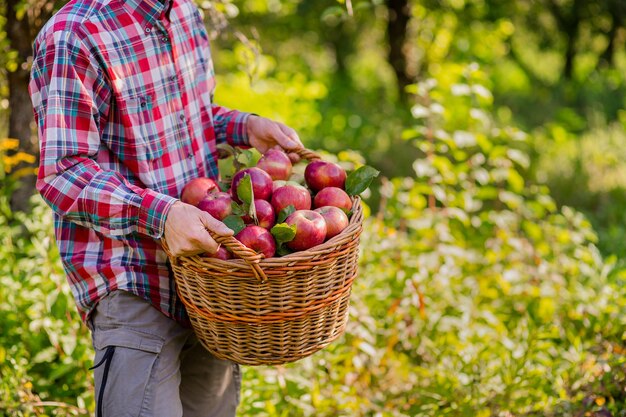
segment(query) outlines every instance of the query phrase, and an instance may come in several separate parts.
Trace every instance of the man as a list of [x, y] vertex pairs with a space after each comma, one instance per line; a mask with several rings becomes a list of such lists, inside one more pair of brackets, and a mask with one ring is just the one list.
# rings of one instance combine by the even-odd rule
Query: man
[[227, 236], [233, 232], [208, 214], [177, 200], [185, 183], [199, 176], [217, 177], [217, 143], [256, 147], [261, 153], [277, 145], [292, 151], [303, 146], [293, 129], [264, 118], [219, 107], [213, 103], [214, 77], [206, 30], [193, 0], [72, 0], [48, 22], [35, 41], [30, 90], [41, 142], [41, 159], [37, 188], [54, 212], [56, 237], [64, 266], [81, 316], [90, 328], [95, 349], [95, 388], [98, 416], [234, 416], [239, 399], [240, 379], [238, 366], [212, 357], [194, 338], [183, 306], [177, 296], [160, 239], [164, 238], [174, 255], [214, 252], [219, 248], [206, 230]]

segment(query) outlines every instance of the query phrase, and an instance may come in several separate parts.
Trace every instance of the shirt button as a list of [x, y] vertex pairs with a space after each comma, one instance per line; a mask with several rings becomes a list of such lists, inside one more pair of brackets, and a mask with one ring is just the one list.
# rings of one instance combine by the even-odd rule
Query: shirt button
[[193, 157], [193, 155], [190, 151], [187, 156], [189, 158], [187, 159], [192, 159]]
[[146, 32], [144, 33], [149, 33], [151, 32], [151, 28], [150, 26], [146, 26], [144, 30]]
[[163, 37], [162, 36], [161, 41], [164, 43], [168, 42], [169, 39], [167, 37]]
[[169, 79], [171, 80], [169, 81], [175, 81], [176, 79], [176, 75], [171, 75]]
[[185, 118], [184, 114], [180, 114], [179, 117], [180, 120], [183, 121], [185, 120]]

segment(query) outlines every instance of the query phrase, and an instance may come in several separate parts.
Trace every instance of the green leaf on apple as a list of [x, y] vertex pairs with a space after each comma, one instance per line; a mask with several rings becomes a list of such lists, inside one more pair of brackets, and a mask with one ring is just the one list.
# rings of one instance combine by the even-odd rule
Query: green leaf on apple
[[285, 246], [285, 243], [292, 241], [295, 237], [296, 233], [296, 225], [289, 225], [286, 223], [278, 223], [272, 227], [271, 231], [270, 231], [275, 240], [277, 244], [277, 253], [280, 257], [293, 252], [289, 248]]
[[240, 164], [245, 167], [249, 167], [254, 165], [253, 163], [254, 159], [254, 155], [251, 150], [244, 149], [246, 150], [240, 150], [239, 154], [237, 155], [237, 159]]
[[279, 245], [277, 249], [276, 254], [279, 256], [284, 256], [293, 253], [293, 251], [286, 246], [284, 245]]
[[220, 158], [224, 157], [233, 156], [237, 155], [238, 150], [234, 147], [229, 144], [225, 143], [221, 143], [217, 145], [216, 146], [216, 147], [219, 153]]
[[277, 223], [283, 223], [289, 215], [296, 211], [295, 206], [293, 205], [288, 205], [288, 206], [282, 209], [278, 214], [277, 219]]
[[234, 215], [230, 215], [223, 219], [223, 223], [232, 230], [233, 230], [235, 235], [245, 228], [245, 224], [243, 220], [240, 216]]
[[231, 182], [227, 181], [218, 181], [218, 185], [220, 189], [220, 191], [225, 192], [229, 192], [229, 191], [231, 187]]
[[296, 225], [289, 225], [286, 223], [280, 223], [273, 226], [270, 232], [276, 241], [278, 245], [292, 241], [295, 237], [296, 233]]
[[254, 199], [254, 193], [253, 189], [250, 175], [246, 173], [238, 184], [237, 187], [237, 196], [244, 204], [249, 205], [253, 205]]
[[345, 190], [348, 195], [352, 196], [359, 195], [368, 188], [374, 178], [378, 176], [380, 172], [374, 168], [366, 165], [364, 165], [349, 174], [346, 179], [345, 186]]
[[247, 213], [244, 207], [236, 202], [232, 200], [231, 205], [231, 211], [233, 215], [239, 216], [243, 216]]

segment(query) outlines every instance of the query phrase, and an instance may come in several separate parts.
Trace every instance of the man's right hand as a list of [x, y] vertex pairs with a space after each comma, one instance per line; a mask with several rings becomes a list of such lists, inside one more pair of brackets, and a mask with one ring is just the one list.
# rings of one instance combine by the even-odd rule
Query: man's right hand
[[191, 205], [178, 201], [171, 206], [167, 216], [165, 224], [164, 238], [170, 251], [173, 256], [189, 256], [205, 252], [216, 253], [220, 245], [211, 237], [208, 231], [211, 231], [219, 235], [228, 236], [233, 235], [233, 231], [227, 227], [224, 223], [216, 219], [209, 214]]

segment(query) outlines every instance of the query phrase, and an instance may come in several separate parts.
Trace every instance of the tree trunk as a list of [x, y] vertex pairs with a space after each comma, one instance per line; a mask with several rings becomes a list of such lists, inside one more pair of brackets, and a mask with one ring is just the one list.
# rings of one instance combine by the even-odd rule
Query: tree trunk
[[388, 61], [392, 67], [396, 75], [400, 99], [405, 102], [407, 98], [406, 87], [415, 81], [409, 75], [407, 71], [407, 61], [404, 48], [405, 48], [407, 29], [410, 18], [410, 12], [408, 0], [386, 0], [389, 15], [386, 33], [389, 46]]
[[609, 12], [612, 18], [612, 25], [610, 30], [607, 34], [608, 40], [608, 44], [600, 58], [600, 62], [607, 67], [612, 67], [614, 63], [615, 47], [617, 42], [617, 38], [619, 33], [619, 29], [623, 26], [624, 14], [626, 14], [626, 8], [623, 3], [620, 2], [623, 0], [614, 0], [608, 3]]
[[567, 79], [572, 79], [574, 68], [574, 61], [577, 53], [576, 44], [580, 28], [581, 20], [583, 13], [582, 9], [584, 5], [584, 0], [574, 0], [572, 5], [566, 11], [562, 10], [560, 5], [554, 0], [549, 0], [548, 7], [554, 17], [561, 32], [565, 33], [566, 41], [565, 61], [563, 69], [563, 77]]
[[[31, 51], [32, 32], [27, 16], [19, 20], [16, 15], [16, 7], [19, 2], [18, 0], [6, 0], [6, 30], [11, 49], [17, 51], [18, 68], [13, 72], [8, 72], [7, 77], [9, 89], [9, 137], [19, 139], [19, 150], [38, 157], [39, 152], [37, 141], [32, 134], [33, 112], [28, 91], [29, 71], [27, 64]], [[37, 162], [29, 164], [22, 161], [15, 169], [24, 169], [23, 172], [31, 172], [21, 177], [21, 187], [13, 193], [11, 200], [11, 207], [13, 211], [21, 210], [25, 211], [29, 209], [29, 199], [35, 191], [35, 184], [36, 178], [34, 171]]]

